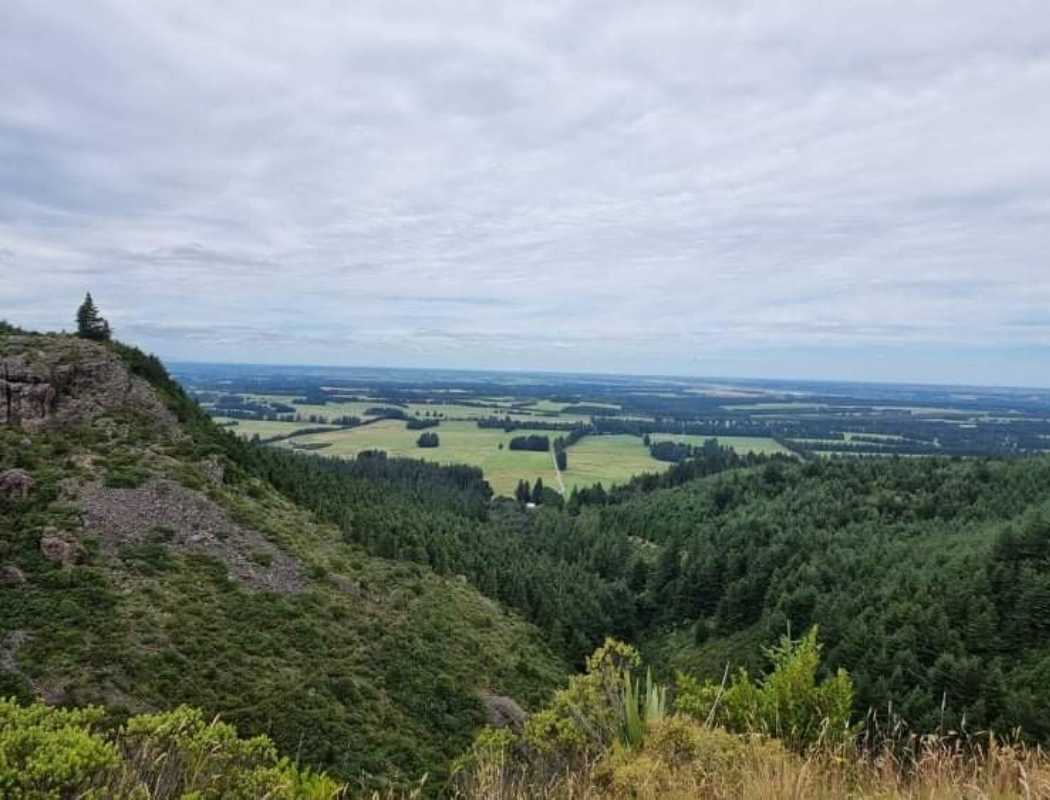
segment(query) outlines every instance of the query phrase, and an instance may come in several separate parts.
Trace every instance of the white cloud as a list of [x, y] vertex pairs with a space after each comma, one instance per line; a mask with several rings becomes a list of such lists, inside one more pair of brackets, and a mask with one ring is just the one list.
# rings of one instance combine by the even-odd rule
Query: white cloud
[[[784, 374], [833, 376], [865, 353], [890, 353], [889, 366], [870, 377], [959, 379], [960, 371], [937, 373], [935, 352], [972, 353], [973, 380], [1019, 380], [1032, 363], [1050, 367], [1050, 266], [1050, 161], [1045, 156], [1050, 107], [1050, 16], [1035, 0], [895, 3], [422, 3], [228, 3], [207, 8], [134, 2], [51, 3], [7, 0], [0, 22], [0, 315], [27, 325], [58, 326], [89, 287], [119, 330], [166, 355], [202, 359], [695, 371], [699, 360], [729, 374], [762, 368]], [[756, 367], [756, 352], [777, 357]]]

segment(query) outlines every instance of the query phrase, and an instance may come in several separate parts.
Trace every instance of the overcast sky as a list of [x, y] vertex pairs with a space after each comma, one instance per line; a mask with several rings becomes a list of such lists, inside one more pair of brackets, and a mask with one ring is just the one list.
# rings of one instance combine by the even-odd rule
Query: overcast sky
[[0, 318], [37, 328], [71, 328], [74, 309], [89, 288], [120, 338], [176, 359], [355, 365], [433, 366], [1050, 385], [1050, 8], [1045, 0], [945, 0], [941, 2], [510, 2], [194, 2], [3, 0], [0, 4]]

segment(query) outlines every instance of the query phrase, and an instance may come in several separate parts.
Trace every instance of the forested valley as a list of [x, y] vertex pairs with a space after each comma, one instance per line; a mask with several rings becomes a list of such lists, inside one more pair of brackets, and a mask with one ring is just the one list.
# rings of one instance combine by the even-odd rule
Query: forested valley
[[290, 497], [340, 525], [345, 535], [380, 556], [424, 563], [443, 573], [464, 575], [477, 589], [526, 615], [566, 657], [578, 664], [609, 634], [639, 644], [667, 674], [677, 668], [717, 679], [727, 665], [761, 666], [763, 647], [783, 634], [819, 626], [829, 669], [845, 667], [856, 681], [855, 713], [883, 713], [919, 732], [946, 727], [1007, 730], [1019, 727], [1035, 740], [1050, 739], [1050, 525], [1046, 505], [1050, 490], [1050, 459], [994, 460], [886, 459], [795, 462], [785, 459], [731, 457], [698, 462], [682, 479], [640, 480], [614, 493], [597, 488], [581, 493], [565, 507], [526, 508], [510, 499], [491, 503], [478, 471], [375, 457], [344, 462], [237, 444], [240, 459]]

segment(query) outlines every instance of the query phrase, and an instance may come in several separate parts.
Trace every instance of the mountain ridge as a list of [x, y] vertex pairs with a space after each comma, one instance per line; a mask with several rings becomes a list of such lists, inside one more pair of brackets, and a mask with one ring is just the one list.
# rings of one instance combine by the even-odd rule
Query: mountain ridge
[[63, 335], [0, 335], [0, 475], [18, 471], [29, 478], [29, 489], [3, 492], [0, 536], [0, 680], [0, 693], [64, 704], [104, 703], [116, 717], [186, 703], [222, 715], [245, 733], [268, 733], [285, 753], [365, 785], [379, 785], [387, 777], [441, 776], [449, 760], [468, 745], [473, 731], [485, 718], [480, 693], [513, 696], [528, 706], [543, 701], [567, 668], [543, 643], [536, 630], [454, 577], [439, 577], [427, 568], [373, 557], [249, 472], [237, 455], [245, 445], [216, 428], [169, 377], [158, 360], [122, 345], [87, 342]]

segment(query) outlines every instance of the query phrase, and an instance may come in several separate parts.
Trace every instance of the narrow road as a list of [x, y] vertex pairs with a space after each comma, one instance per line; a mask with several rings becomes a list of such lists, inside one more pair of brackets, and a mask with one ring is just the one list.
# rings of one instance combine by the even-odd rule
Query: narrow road
[[555, 450], [551, 449], [551, 454], [554, 468], [562, 496], [565, 496], [566, 492], [565, 486], [562, 477], [561, 473], [558, 467]]

